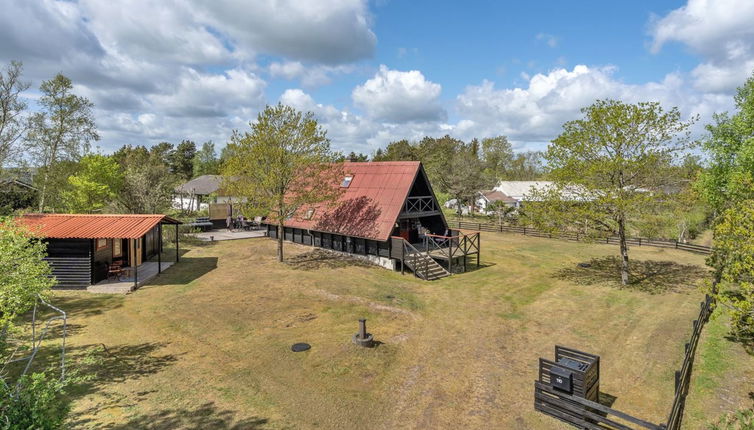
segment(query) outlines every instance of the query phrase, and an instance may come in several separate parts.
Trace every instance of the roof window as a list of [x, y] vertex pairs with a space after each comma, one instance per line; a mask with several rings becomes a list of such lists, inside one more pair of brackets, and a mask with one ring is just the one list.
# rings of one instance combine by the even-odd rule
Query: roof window
[[340, 186], [343, 188], [348, 188], [350, 185], [352, 181], [353, 177], [352, 175], [347, 175], [343, 180]]

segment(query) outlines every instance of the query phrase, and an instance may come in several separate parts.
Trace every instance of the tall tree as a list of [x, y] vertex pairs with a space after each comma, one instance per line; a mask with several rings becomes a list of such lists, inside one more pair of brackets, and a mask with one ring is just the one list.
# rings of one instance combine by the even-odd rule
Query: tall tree
[[481, 144], [481, 157], [484, 164], [485, 172], [497, 181], [504, 179], [511, 168], [513, 157], [513, 152], [512, 147], [506, 136], [499, 136], [495, 137], [482, 139]]
[[89, 150], [90, 142], [99, 139], [91, 110], [93, 105], [88, 99], [72, 94], [72, 81], [60, 73], [52, 79], [43, 82], [40, 87], [41, 96], [38, 102], [41, 111], [32, 115], [27, 139], [30, 144], [30, 150], [35, 157], [41, 169], [41, 177], [39, 203], [39, 212], [44, 210], [51, 179], [59, 162], [67, 160], [77, 161], [81, 156]]
[[358, 154], [353, 151], [351, 151], [346, 158], [346, 160], [353, 162], [365, 162], [369, 161], [369, 157], [365, 154], [359, 153]]
[[544, 154], [539, 151], [523, 151], [525, 152], [516, 153], [511, 160], [510, 165], [506, 170], [504, 177], [505, 180], [529, 181], [542, 179], [545, 174], [543, 163]]
[[714, 243], [713, 253], [706, 262], [715, 270], [715, 279], [721, 281], [719, 286], [711, 292], [731, 315], [735, 334], [754, 348], [754, 260], [754, 74], [738, 90], [734, 99], [738, 111], [731, 116], [726, 113], [714, 116], [715, 123], [708, 126], [709, 138], [702, 143], [709, 160], [709, 168], [702, 172], [695, 187], [717, 214], [713, 231]]
[[123, 210], [130, 213], [162, 213], [170, 207], [175, 179], [165, 162], [162, 151], [151, 151], [142, 146], [124, 146], [112, 155], [121, 167], [123, 178], [122, 188], [117, 195], [117, 204]]
[[277, 251], [278, 261], [283, 262], [283, 233], [286, 220], [297, 215], [303, 205], [333, 202], [341, 191], [338, 186], [343, 179], [342, 170], [333, 165], [334, 157], [324, 130], [319, 126], [312, 113], [302, 113], [288, 106], [280, 104], [274, 106], [268, 106], [259, 114], [256, 122], [250, 124], [251, 132], [233, 132], [229, 146], [231, 155], [223, 167], [223, 176], [238, 178], [233, 181], [223, 181], [230, 194], [246, 198], [246, 209], [251, 213], [269, 216], [278, 226], [278, 244]]
[[475, 152], [472, 144], [467, 145], [460, 145], [457, 149], [455, 154], [451, 159], [449, 165], [443, 173], [438, 175], [437, 182], [440, 186], [440, 188], [450, 194], [457, 202], [457, 209], [459, 217], [462, 212], [462, 205], [473, 205], [480, 191], [492, 185], [490, 178], [483, 173], [482, 163]]
[[374, 161], [417, 161], [419, 158], [416, 148], [407, 140], [403, 139], [398, 141], [392, 142], [388, 144], [384, 151], [382, 150], [375, 154]]
[[735, 99], [737, 111], [732, 117], [726, 113], [714, 115], [714, 124], [706, 126], [710, 136], [703, 142], [703, 147], [709, 159], [709, 168], [700, 175], [697, 188], [711, 207], [718, 213], [740, 201], [754, 198], [754, 74], [738, 89]]
[[171, 155], [170, 160], [170, 168], [172, 173], [182, 180], [188, 180], [192, 178], [194, 169], [193, 164], [196, 152], [196, 146], [194, 142], [189, 140], [183, 140], [176, 148]]
[[68, 177], [69, 189], [64, 191], [63, 195], [68, 211], [75, 213], [93, 213], [101, 210], [111, 203], [121, 190], [123, 182], [123, 174], [117, 161], [112, 157], [99, 154], [88, 154], [81, 159], [77, 173]]
[[22, 64], [13, 60], [4, 70], [0, 70], [0, 169], [15, 157], [19, 149], [17, 144], [25, 131], [27, 126], [27, 123], [22, 116], [27, 106], [20, 94], [31, 86], [21, 80], [22, 70]]
[[204, 175], [215, 175], [219, 173], [220, 162], [217, 157], [214, 143], [211, 141], [203, 142], [201, 149], [196, 152], [193, 162], [193, 176], [196, 177]]
[[566, 229], [578, 225], [588, 234], [613, 234], [619, 236], [621, 260], [621, 281], [625, 286], [629, 281], [629, 258], [626, 240], [628, 224], [664, 198], [663, 187], [673, 181], [670, 165], [682, 152], [692, 146], [688, 130], [693, 121], [683, 122], [677, 107], [665, 112], [659, 103], [628, 104], [613, 100], [600, 100], [582, 110], [585, 118], [564, 123], [562, 133], [549, 145], [546, 156], [554, 186], [534, 194], [539, 202], [527, 210], [542, 228]]

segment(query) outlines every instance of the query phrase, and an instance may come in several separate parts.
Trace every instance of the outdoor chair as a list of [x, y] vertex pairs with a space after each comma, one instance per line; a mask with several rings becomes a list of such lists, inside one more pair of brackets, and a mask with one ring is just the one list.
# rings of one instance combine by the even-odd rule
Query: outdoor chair
[[114, 279], [119, 280], [124, 275], [123, 262], [118, 260], [108, 265], [107, 279]]

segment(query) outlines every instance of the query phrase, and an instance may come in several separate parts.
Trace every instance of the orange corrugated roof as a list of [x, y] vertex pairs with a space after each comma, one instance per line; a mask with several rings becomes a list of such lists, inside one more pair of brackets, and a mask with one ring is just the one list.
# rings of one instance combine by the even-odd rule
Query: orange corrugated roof
[[20, 219], [21, 223], [40, 236], [48, 238], [81, 238], [85, 239], [108, 238], [120, 238], [135, 239], [141, 237], [159, 223], [181, 224], [180, 222], [168, 216], [159, 214], [29, 214], [25, 214]]
[[309, 208], [305, 207], [298, 210], [298, 216], [285, 222], [285, 226], [359, 237], [382, 241], [388, 240], [421, 165], [419, 161], [397, 161], [393, 162], [344, 162], [344, 174], [353, 176], [352, 182], [332, 208], [315, 207], [315, 213], [311, 220], [302, 219]]

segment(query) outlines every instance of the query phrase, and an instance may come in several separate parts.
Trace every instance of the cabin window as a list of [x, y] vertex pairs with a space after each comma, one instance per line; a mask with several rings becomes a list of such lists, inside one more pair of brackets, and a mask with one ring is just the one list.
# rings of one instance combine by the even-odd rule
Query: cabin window
[[96, 250], [99, 250], [107, 248], [108, 244], [108, 241], [109, 240], [100, 238], [101, 239], [96, 239]]
[[343, 188], [348, 188], [350, 185], [354, 176], [350, 175], [344, 178], [340, 186]]
[[122, 240], [120, 239], [114, 239], [113, 242], [113, 257], [122, 257]]
[[307, 210], [305, 215], [304, 218], [306, 220], [310, 220], [312, 219], [315, 212], [315, 209], [311, 208]]

